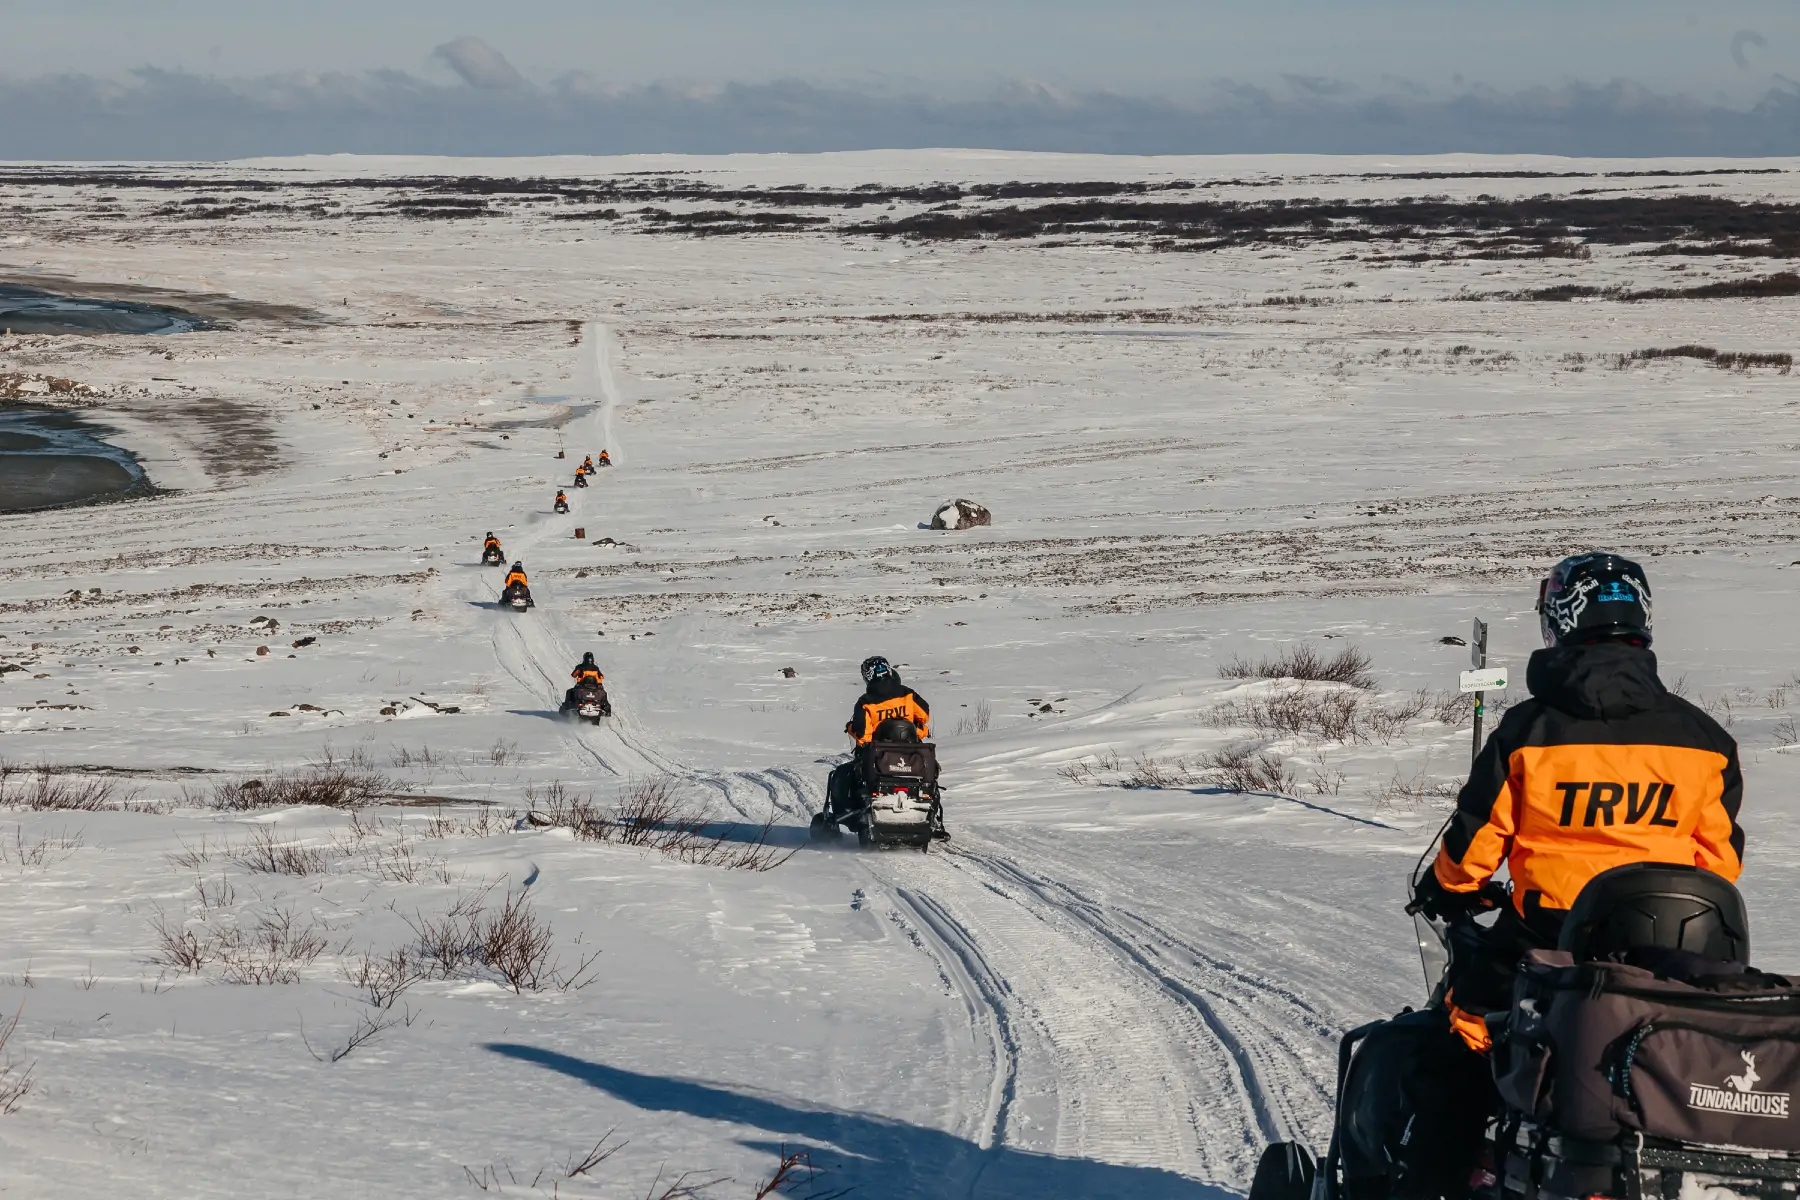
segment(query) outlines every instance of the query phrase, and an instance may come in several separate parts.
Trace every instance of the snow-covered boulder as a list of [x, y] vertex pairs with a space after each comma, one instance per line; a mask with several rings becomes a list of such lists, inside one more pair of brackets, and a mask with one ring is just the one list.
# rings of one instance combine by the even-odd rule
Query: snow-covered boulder
[[959, 530], [991, 525], [991, 513], [984, 507], [966, 498], [945, 502], [932, 516], [929, 528], [941, 530]]

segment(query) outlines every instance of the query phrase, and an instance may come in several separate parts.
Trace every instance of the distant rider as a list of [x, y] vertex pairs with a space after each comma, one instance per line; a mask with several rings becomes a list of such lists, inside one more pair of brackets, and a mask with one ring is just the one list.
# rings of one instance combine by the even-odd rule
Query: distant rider
[[[930, 715], [926, 701], [902, 682], [898, 673], [883, 656], [870, 656], [859, 667], [866, 689], [856, 703], [845, 731], [855, 742], [860, 757], [861, 749], [872, 742], [878, 729], [886, 722], [898, 719], [910, 723], [920, 739], [929, 737]], [[834, 813], [841, 813], [850, 794], [857, 766], [857, 758], [833, 768], [827, 786], [827, 810]]]
[[590, 453], [584, 459], [578, 470], [578, 474], [585, 474], [593, 472], [595, 468], [593, 457]]
[[585, 686], [600, 688], [602, 711], [610, 716], [610, 704], [605, 695], [604, 684], [604, 676], [597, 665], [594, 654], [590, 651], [585, 653], [582, 660], [570, 673], [575, 684], [565, 693], [564, 710], [574, 708], [577, 703], [577, 692]]
[[553, 508], [555, 512], [560, 514], [569, 512], [569, 507], [565, 493], [561, 490], [557, 490], [553, 504]]
[[599, 461], [599, 465], [610, 466], [611, 462], [609, 451], [604, 449], [600, 452]]
[[483, 551], [483, 558], [491, 553], [503, 557], [500, 541], [493, 532], [489, 531], [486, 535]]

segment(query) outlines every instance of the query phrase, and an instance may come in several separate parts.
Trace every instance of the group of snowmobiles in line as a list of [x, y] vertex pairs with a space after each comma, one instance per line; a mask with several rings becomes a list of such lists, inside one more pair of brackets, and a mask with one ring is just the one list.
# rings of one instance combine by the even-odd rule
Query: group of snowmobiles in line
[[[584, 489], [588, 487], [588, 476], [596, 473], [597, 469], [603, 467], [610, 467], [612, 463], [609, 451], [601, 449], [597, 463], [593, 455], [587, 455], [577, 468], [571, 487]], [[553, 512], [560, 514], [569, 514], [570, 507], [564, 490], [558, 488], [553, 501]]]
[[1512, 707], [1480, 751], [1454, 811], [1413, 872], [1407, 912], [1415, 919], [1429, 994], [1422, 1007], [1354, 1029], [1340, 1039], [1332, 1130], [1322, 1157], [1295, 1141], [1268, 1145], [1251, 1181], [1250, 1200], [1792, 1200], [1800, 1187], [1800, 983], [1751, 966], [1748, 914], [1736, 887], [1746, 840], [1738, 819], [1743, 787], [1735, 741], [1709, 715], [1662, 685], [1651, 649], [1651, 593], [1641, 566], [1616, 554], [1586, 553], [1562, 561], [1540, 585], [1538, 608], [1545, 645], [1528, 663], [1529, 699]]
[[[1652, 593], [1639, 563], [1597, 551], [1562, 560], [1540, 584], [1537, 608], [1545, 645], [1527, 665], [1528, 699], [1511, 707], [1480, 751], [1452, 814], [1414, 870], [1406, 910], [1415, 919], [1429, 994], [1422, 1007], [1350, 1031], [1340, 1041], [1331, 1135], [1322, 1157], [1293, 1141], [1267, 1146], [1251, 1181], [1249, 1200], [1794, 1200], [1800, 1184], [1800, 983], [1751, 967], [1748, 913], [1736, 887], [1746, 840], [1738, 820], [1743, 784], [1735, 740], [1707, 714], [1663, 685], [1652, 650]], [[829, 842], [851, 829], [863, 846], [921, 846], [946, 836], [929, 707], [884, 657], [860, 664], [864, 689], [845, 728], [854, 754], [831, 771], [811, 836]], [[577, 668], [563, 707], [595, 721], [611, 710], [591, 653]], [[521, 564], [507, 578], [530, 605]], [[492, 537], [483, 561], [504, 562]]]
[[[849, 829], [864, 847], [905, 846], [927, 850], [932, 842], [949, 836], [945, 829], [936, 748], [929, 740], [930, 714], [926, 700], [902, 682], [898, 672], [884, 656], [870, 656], [858, 668], [865, 689], [844, 729], [854, 744], [851, 759], [833, 769], [827, 782], [825, 808], [811, 819], [811, 836], [822, 842], [836, 841]], [[592, 651], [588, 652], [571, 674], [575, 684], [566, 691], [558, 715], [597, 724], [613, 710]], [[535, 607], [523, 561], [513, 561], [500, 592], [500, 606], [517, 614]], [[481, 560], [484, 565], [505, 565], [507, 556], [492, 530], [484, 540]], [[577, 487], [597, 468], [591, 455], [577, 468]], [[569, 512], [566, 494], [559, 489], [553, 502], [556, 513]], [[610, 454], [602, 449], [597, 466], [611, 466]]]
[[[500, 598], [500, 606], [518, 614], [535, 607], [522, 561], [513, 561], [504, 582]], [[583, 488], [588, 487], [587, 478], [602, 467], [610, 467], [612, 463], [609, 450], [601, 449], [597, 461], [593, 454], [586, 455], [576, 471], [573, 486]], [[496, 535], [490, 530], [485, 537], [481, 558], [482, 565], [500, 566], [506, 563], [504, 551]], [[564, 516], [571, 511], [565, 491], [557, 489], [552, 506], [553, 513]]]

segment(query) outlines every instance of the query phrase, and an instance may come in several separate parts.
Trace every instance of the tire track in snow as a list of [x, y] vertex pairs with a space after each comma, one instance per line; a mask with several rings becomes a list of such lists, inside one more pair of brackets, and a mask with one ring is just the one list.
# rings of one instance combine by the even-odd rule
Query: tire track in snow
[[1003, 1127], [995, 1130], [1006, 1146], [1042, 1153], [1161, 1168], [1241, 1190], [1266, 1139], [1260, 1116], [1244, 1090], [1240, 1066], [1198, 1009], [1053, 900], [985, 868], [981, 859], [958, 853], [943, 856], [873, 855], [867, 869], [892, 892], [930, 898], [930, 905], [908, 905], [971, 979], [990, 978], [994, 986], [975, 992], [1005, 1027], [1014, 1061]]
[[[987, 960], [972, 936], [935, 899], [903, 887], [893, 893], [940, 950], [939, 960], [950, 970], [954, 985], [965, 1001], [972, 1023], [985, 1027], [993, 1071], [986, 1107], [974, 1139], [980, 1148], [987, 1151], [1005, 1143], [1009, 1115], [1017, 1088], [1020, 1050], [1008, 1004], [1008, 987]], [[978, 1179], [971, 1181], [971, 1194]]]
[[1325, 1087], [1310, 1068], [1295, 1026], [1323, 1040], [1339, 1032], [1323, 1021], [1312, 1007], [1288, 990], [1259, 979], [1187, 943], [1137, 915], [1103, 906], [1062, 883], [1038, 876], [1003, 858], [960, 849], [954, 853], [1001, 879], [1026, 890], [1089, 929], [1181, 1003], [1191, 1007], [1235, 1063], [1239, 1088], [1260, 1135], [1266, 1142], [1291, 1137], [1309, 1127], [1319, 1108], [1329, 1102]]

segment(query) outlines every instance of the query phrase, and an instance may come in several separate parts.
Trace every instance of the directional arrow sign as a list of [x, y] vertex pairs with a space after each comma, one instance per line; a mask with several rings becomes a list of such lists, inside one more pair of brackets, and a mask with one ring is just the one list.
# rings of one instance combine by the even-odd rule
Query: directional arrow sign
[[1508, 672], [1503, 668], [1488, 668], [1462, 672], [1460, 677], [1461, 683], [1460, 690], [1464, 693], [1493, 690], [1506, 690]]

